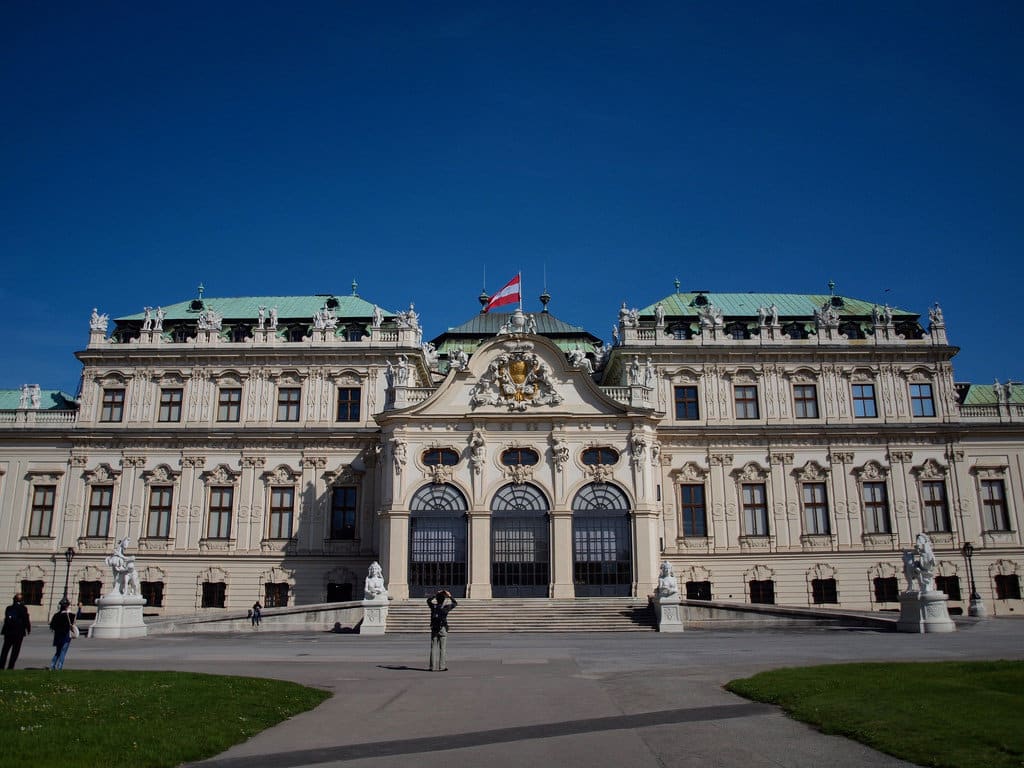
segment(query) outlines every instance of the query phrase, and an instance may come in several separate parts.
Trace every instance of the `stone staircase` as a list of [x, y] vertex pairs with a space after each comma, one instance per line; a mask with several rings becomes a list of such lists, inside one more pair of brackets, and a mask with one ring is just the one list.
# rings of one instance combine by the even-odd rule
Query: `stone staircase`
[[[653, 610], [644, 598], [513, 599], [486, 599], [459, 599], [457, 609], [449, 616], [453, 632], [466, 633], [538, 633], [654, 631], [655, 619]], [[387, 633], [417, 633], [424, 634], [429, 632], [429, 615], [425, 598], [391, 602], [387, 623]]]

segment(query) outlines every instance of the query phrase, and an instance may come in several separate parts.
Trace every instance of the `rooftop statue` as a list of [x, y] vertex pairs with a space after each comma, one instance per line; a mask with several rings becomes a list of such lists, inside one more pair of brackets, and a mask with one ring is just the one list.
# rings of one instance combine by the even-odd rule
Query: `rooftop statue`
[[99, 314], [96, 308], [93, 308], [90, 319], [90, 331], [99, 331], [106, 332], [109, 321], [109, 314]]
[[155, 311], [153, 327], [153, 331], [163, 331], [163, 324], [166, 314], [162, 307], [158, 306]]
[[383, 320], [383, 312], [379, 306], [374, 305], [373, 309], [372, 318], [372, 327], [377, 328], [381, 327]]
[[448, 352], [449, 364], [451, 370], [460, 371], [465, 369], [468, 365], [468, 357], [464, 351], [458, 348], [454, 348]]
[[142, 326], [142, 331], [149, 331], [153, 330], [153, 326], [152, 307], [146, 306], [144, 309], [144, 318]]

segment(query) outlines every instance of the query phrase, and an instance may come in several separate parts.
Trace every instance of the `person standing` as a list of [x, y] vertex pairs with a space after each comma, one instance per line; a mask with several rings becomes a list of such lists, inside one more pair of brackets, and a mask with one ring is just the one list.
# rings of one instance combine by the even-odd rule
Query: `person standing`
[[0, 669], [13, 669], [19, 654], [24, 637], [31, 632], [31, 624], [29, 614], [21, 593], [16, 593], [13, 598], [12, 604], [6, 608], [3, 623], [0, 632], [3, 636], [2, 651], [0, 655]]
[[262, 607], [259, 601], [257, 600], [252, 607], [251, 612], [251, 620], [253, 628], [257, 628], [261, 625], [262, 611]]
[[[429, 671], [447, 671], [446, 647], [448, 630], [447, 615], [457, 606], [457, 602], [448, 590], [440, 590], [434, 596], [427, 599], [427, 604], [431, 612], [430, 620], [431, 640], [429, 663]], [[451, 602], [446, 605], [446, 600]]]
[[56, 650], [49, 666], [49, 670], [62, 670], [72, 638], [78, 636], [78, 631], [75, 622], [75, 616], [70, 607], [70, 602], [65, 598], [60, 601], [58, 612], [54, 614], [49, 625], [54, 634], [53, 645]]

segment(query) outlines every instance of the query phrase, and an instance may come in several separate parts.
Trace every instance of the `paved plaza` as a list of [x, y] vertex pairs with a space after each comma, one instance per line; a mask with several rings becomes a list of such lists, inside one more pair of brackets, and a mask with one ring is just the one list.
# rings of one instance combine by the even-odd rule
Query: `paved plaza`
[[[315, 710], [295, 717], [200, 765], [209, 768], [332, 766], [380, 768], [387, 766], [523, 766], [669, 768], [676, 766], [811, 767], [898, 766], [907, 764], [841, 738], [825, 736], [788, 719], [773, 707], [749, 702], [721, 689], [726, 681], [774, 667], [860, 661], [1024, 658], [1024, 621], [1009, 619], [987, 621], [948, 635], [911, 635], [859, 630], [764, 631], [696, 631], [673, 635], [642, 633], [493, 635], [459, 634], [454, 615], [447, 673], [427, 672], [428, 635], [369, 637], [328, 633], [243, 633], [224, 635], [172, 635], [121, 641], [84, 639], [73, 642], [67, 668], [173, 670], [272, 677], [323, 687], [336, 695]], [[41, 667], [49, 659], [49, 649], [33, 634], [24, 647], [19, 667]]]

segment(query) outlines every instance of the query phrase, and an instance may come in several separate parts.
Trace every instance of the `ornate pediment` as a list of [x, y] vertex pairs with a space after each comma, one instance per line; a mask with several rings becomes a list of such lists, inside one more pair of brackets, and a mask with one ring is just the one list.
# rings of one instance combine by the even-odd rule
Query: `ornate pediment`
[[704, 482], [707, 476], [707, 470], [703, 469], [695, 462], [687, 462], [680, 468], [671, 472], [671, 476], [678, 482], [687, 483], [700, 483]]
[[888, 474], [888, 470], [875, 461], [869, 461], [861, 468], [855, 470], [856, 475], [860, 481], [877, 481], [884, 480]]
[[285, 465], [280, 465], [274, 469], [263, 473], [261, 476], [265, 483], [269, 485], [294, 485], [299, 475], [289, 467]]
[[173, 470], [166, 464], [161, 464], [152, 470], [142, 473], [143, 481], [148, 484], [162, 484], [173, 483], [178, 477], [180, 473]]
[[109, 464], [100, 464], [100, 465], [93, 470], [84, 472], [83, 477], [87, 484], [105, 484], [115, 482], [120, 472], [112, 469]]
[[945, 467], [933, 459], [928, 459], [922, 465], [911, 470], [920, 480], [942, 480], [946, 477], [947, 471], [947, 467]]
[[793, 473], [799, 482], [822, 482], [826, 480], [828, 475], [829, 470], [824, 468], [815, 461], [812, 460], [807, 462], [802, 468], [793, 471]]
[[232, 470], [224, 464], [220, 464], [214, 469], [210, 471], [202, 473], [201, 477], [206, 485], [232, 485], [236, 483], [240, 474]]
[[731, 474], [737, 482], [755, 482], [764, 481], [770, 474], [756, 462], [750, 462], [740, 469], [734, 470]]
[[543, 405], [557, 405], [564, 399], [555, 389], [551, 369], [533, 349], [531, 343], [520, 343], [505, 344], [505, 350], [493, 360], [470, 392], [470, 405], [474, 408], [485, 405], [504, 407], [511, 411], [524, 411], [531, 407]]

